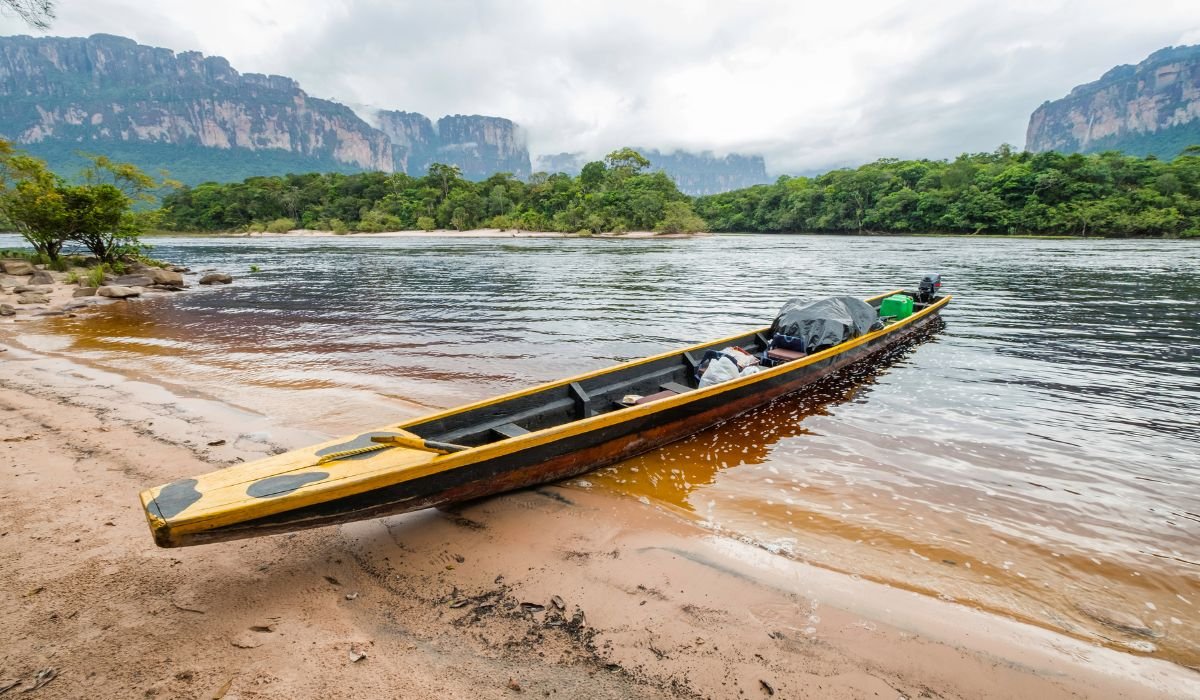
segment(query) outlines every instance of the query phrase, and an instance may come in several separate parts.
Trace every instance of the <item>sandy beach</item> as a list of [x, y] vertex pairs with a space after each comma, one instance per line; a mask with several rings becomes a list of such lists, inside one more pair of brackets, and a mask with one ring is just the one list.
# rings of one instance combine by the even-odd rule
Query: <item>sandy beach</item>
[[0, 651], [0, 688], [36, 688], [30, 697], [65, 698], [523, 697], [1044, 698], [1196, 698], [1196, 672], [1169, 663], [1114, 651], [977, 610], [806, 565], [704, 531], [660, 509], [587, 487], [586, 479], [507, 495], [444, 512], [430, 511], [277, 537], [178, 550], [154, 548], [136, 498], [140, 488], [297, 446], [323, 437], [202, 396], [187, 395], [6, 342], [15, 326], [6, 321], [0, 330], [0, 465], [7, 486], [0, 495], [0, 622], [8, 633]]

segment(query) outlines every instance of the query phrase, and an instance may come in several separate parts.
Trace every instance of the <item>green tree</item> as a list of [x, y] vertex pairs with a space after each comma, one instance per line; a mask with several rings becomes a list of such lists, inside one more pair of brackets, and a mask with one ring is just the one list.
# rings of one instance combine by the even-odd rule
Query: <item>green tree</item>
[[426, 179], [436, 184], [440, 191], [443, 198], [447, 197], [452, 189], [453, 189], [462, 182], [461, 175], [461, 170], [456, 166], [437, 163], [432, 163], [428, 169]]
[[607, 155], [604, 162], [608, 170], [609, 177], [620, 180], [636, 175], [650, 166], [650, 161], [633, 149], [626, 147], [613, 151]]
[[134, 212], [134, 204], [148, 204], [155, 201], [154, 190], [178, 185], [168, 179], [158, 180], [148, 175], [132, 164], [114, 162], [105, 156], [86, 156], [92, 162], [82, 173], [83, 185], [62, 187], [68, 203], [68, 239], [84, 245], [96, 258], [105, 263], [112, 263], [124, 256], [137, 255], [143, 252], [140, 235], [149, 219]]
[[40, 254], [52, 261], [56, 261], [67, 238], [69, 221], [66, 201], [62, 191], [63, 180], [47, 170], [43, 161], [17, 153], [8, 142], [0, 140], [0, 215]]
[[607, 167], [603, 162], [597, 161], [593, 161], [584, 165], [581, 171], [579, 179], [583, 189], [588, 192], [593, 192], [599, 190], [603, 185], [607, 172]]
[[65, 185], [60, 187], [65, 206], [65, 223], [68, 239], [82, 244], [102, 263], [111, 263], [126, 255], [134, 255], [142, 252], [138, 236], [140, 232], [140, 221], [130, 213], [130, 199], [114, 185], [103, 183], [95, 185], [69, 186]]

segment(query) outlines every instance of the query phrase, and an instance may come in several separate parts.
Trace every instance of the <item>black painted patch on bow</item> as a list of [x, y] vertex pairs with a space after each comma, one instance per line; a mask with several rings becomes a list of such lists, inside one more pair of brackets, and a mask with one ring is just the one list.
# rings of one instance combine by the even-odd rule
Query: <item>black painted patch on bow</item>
[[[396, 432], [381, 431], [362, 434], [349, 441], [324, 448], [314, 454], [318, 457], [322, 457], [326, 455], [368, 447], [374, 446], [378, 444], [372, 441], [372, 437], [383, 436], [396, 436], [401, 434]], [[366, 453], [344, 457], [338, 459], [356, 459], [369, 458], [375, 456], [376, 452], [366, 452]]]
[[247, 495], [257, 498], [266, 498], [280, 496], [288, 494], [307, 484], [322, 480], [330, 475], [326, 472], [304, 472], [300, 473], [280, 475], [266, 478], [252, 483], [246, 490]]
[[173, 482], [163, 487], [158, 494], [151, 502], [148, 508], [152, 513], [165, 520], [174, 517], [201, 499], [202, 494], [196, 490], [197, 480], [189, 478]]

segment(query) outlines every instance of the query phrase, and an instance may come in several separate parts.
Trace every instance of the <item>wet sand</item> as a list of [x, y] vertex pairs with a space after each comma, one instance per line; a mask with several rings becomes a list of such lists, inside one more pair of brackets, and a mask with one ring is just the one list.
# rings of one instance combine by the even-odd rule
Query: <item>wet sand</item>
[[630, 499], [565, 484], [507, 495], [446, 512], [430, 511], [277, 537], [178, 550], [154, 549], [137, 503], [138, 489], [308, 442], [320, 436], [220, 403], [4, 344], [0, 335], [0, 516], [0, 622], [7, 633], [0, 650], [0, 689], [12, 681], [29, 688], [39, 670], [54, 669], [56, 676], [30, 697], [450, 697], [753, 697], [818, 698], [1196, 697], [1198, 675], [1180, 666], [1106, 649], [984, 612], [813, 567], [706, 533], [668, 513]]

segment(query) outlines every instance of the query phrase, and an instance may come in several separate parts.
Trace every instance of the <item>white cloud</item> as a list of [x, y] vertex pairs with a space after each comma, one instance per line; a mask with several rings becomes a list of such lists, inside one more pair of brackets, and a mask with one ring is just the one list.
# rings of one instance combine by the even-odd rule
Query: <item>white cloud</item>
[[[354, 104], [422, 112], [434, 118], [447, 113], [482, 113], [509, 117], [525, 126], [533, 152], [583, 151], [593, 156], [624, 144], [765, 153], [772, 172], [810, 171], [886, 157], [950, 157], [962, 151], [991, 150], [1003, 141], [1021, 146], [1029, 113], [1044, 100], [1062, 96], [1074, 85], [1095, 79], [1115, 64], [1136, 62], [1165, 45], [1200, 41], [1200, 18], [1193, 1], [1124, 2], [955, 0], [847, 2], [841, 3], [613, 0], [597, 3], [551, 0], [396, 2], [381, 0], [227, 0], [146, 2], [142, 0], [61, 0], [53, 34], [78, 35], [102, 32], [127, 35], [143, 43], [226, 56], [238, 70], [281, 74], [296, 78], [309, 93]], [[0, 18], [0, 32], [27, 33], [12, 18]]]

